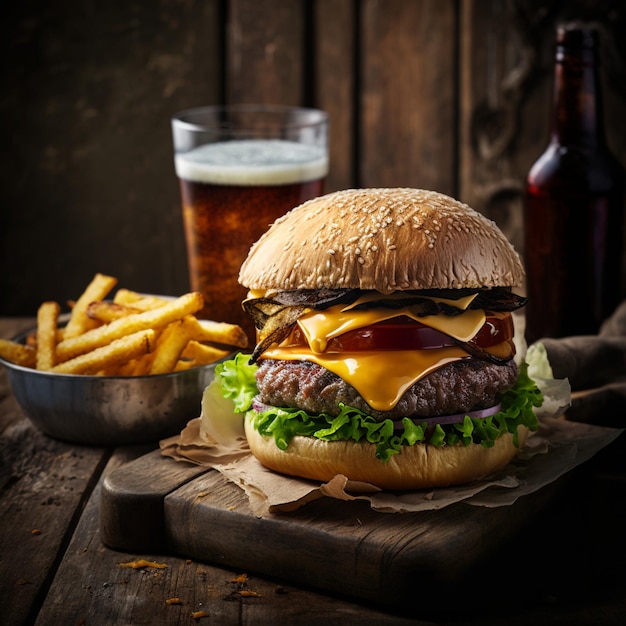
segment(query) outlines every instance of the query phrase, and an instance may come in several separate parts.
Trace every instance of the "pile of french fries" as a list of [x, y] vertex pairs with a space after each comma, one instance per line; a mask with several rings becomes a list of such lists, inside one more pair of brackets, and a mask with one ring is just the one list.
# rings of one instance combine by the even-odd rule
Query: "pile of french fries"
[[61, 306], [56, 302], [50, 301], [42, 303], [38, 310], [36, 330], [28, 336], [25, 344], [0, 338], [0, 356], [8, 361], [38, 370], [67, 374], [118, 376], [156, 375], [183, 370], [215, 362], [233, 351], [247, 346], [249, 340], [242, 328], [233, 324], [197, 319], [195, 315], [204, 305], [203, 296], [197, 292], [187, 293], [175, 299], [144, 295], [127, 289], [119, 288], [111, 300], [106, 298], [117, 285], [118, 279], [98, 272], [76, 302], [70, 303], [71, 311], [66, 326], [59, 325]]

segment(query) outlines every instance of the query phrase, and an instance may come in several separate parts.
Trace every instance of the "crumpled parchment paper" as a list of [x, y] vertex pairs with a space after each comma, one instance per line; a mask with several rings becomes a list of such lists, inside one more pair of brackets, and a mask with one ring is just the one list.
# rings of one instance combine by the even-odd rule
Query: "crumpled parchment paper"
[[511, 505], [519, 498], [545, 486], [588, 459], [615, 439], [622, 430], [577, 423], [555, 418], [542, 418], [539, 431], [530, 436], [520, 455], [504, 469], [480, 481], [465, 485], [421, 491], [395, 492], [382, 491], [374, 486], [352, 481], [341, 475], [324, 484], [282, 475], [265, 468], [251, 455], [245, 438], [234, 438], [228, 447], [205, 440], [200, 433], [202, 418], [195, 418], [179, 435], [161, 442], [162, 453], [175, 459], [214, 468], [245, 491], [254, 515], [262, 516], [272, 513], [293, 511], [311, 501], [323, 497], [331, 497], [343, 500], [367, 500], [375, 511], [390, 513], [412, 512], [439, 509], [460, 501], [477, 506], [494, 507]]
[[282, 475], [263, 467], [250, 452], [245, 436], [236, 427], [230, 432], [211, 433], [208, 413], [203, 411], [201, 417], [191, 420], [181, 434], [160, 442], [162, 454], [179, 461], [185, 461], [216, 469], [246, 492], [253, 513], [258, 516], [279, 512], [287, 513], [321, 497], [330, 497], [342, 500], [367, 500], [375, 511], [390, 513], [412, 512], [439, 509], [457, 502], [479, 506], [494, 507], [511, 505], [519, 498], [545, 486], [588, 459], [615, 439], [623, 430], [573, 422], [560, 418], [542, 417], [538, 431], [530, 435], [525, 446], [520, 453], [507, 467], [479, 481], [454, 487], [402, 492], [383, 491], [372, 485], [348, 480], [344, 475], [338, 475], [324, 485], [313, 481]]

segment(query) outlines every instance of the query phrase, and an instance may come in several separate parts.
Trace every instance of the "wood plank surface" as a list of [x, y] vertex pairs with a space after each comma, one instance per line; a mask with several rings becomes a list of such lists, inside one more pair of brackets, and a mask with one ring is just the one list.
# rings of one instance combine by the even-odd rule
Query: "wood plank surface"
[[132, 512], [148, 496], [154, 498], [161, 494], [164, 535], [160, 549], [232, 568], [267, 576], [329, 593], [338, 593], [357, 600], [393, 608], [411, 608], [413, 601], [412, 590], [417, 587], [432, 598], [443, 593], [443, 601], [450, 585], [459, 585], [474, 576], [481, 565], [496, 554], [500, 547], [518, 535], [549, 499], [551, 491], [545, 490], [522, 499], [512, 506], [490, 509], [459, 504], [441, 510], [412, 514], [386, 514], [373, 511], [366, 503], [338, 501], [327, 499], [309, 504], [296, 512], [259, 518], [252, 513], [243, 491], [214, 471], [202, 473], [190, 465], [187, 473], [176, 468], [177, 463], [156, 451], [130, 464], [109, 476], [105, 482], [102, 504], [103, 520], [113, 517], [127, 520], [126, 528], [103, 526], [103, 539], [110, 547], [130, 550], [129, 537], [136, 537], [144, 522]]
[[[344, 571], [361, 559], [372, 578], [365, 587], [369, 588], [401, 559], [411, 559], [411, 545], [405, 539], [417, 530], [408, 516], [398, 535], [386, 533], [373, 514], [366, 506], [349, 507], [345, 513], [332, 502], [319, 502], [295, 514], [295, 529], [284, 536], [280, 524], [292, 524], [291, 515], [250, 529], [247, 506], [238, 489], [210, 471], [202, 478], [187, 480], [181, 490], [174, 489], [167, 506], [177, 510], [176, 498], [182, 498], [189, 513], [178, 517], [176, 535], [195, 546], [208, 536], [215, 545], [204, 561], [167, 550], [112, 550], [103, 543], [100, 527], [105, 479], [119, 472], [131, 478], [134, 463], [143, 463], [141, 475], [132, 479], [124, 501], [137, 490], [162, 483], [179, 484], [180, 474], [198, 471], [193, 466], [167, 467], [165, 474], [147, 471], [143, 446], [104, 451], [56, 442], [35, 431], [12, 400], [4, 371], [0, 373], [0, 622], [4, 626], [78, 624], [101, 626], [140, 624], [159, 626], [190, 623], [250, 624], [356, 624], [492, 626], [562, 625], [623, 625], [626, 612], [626, 546], [622, 539], [626, 522], [623, 436], [571, 475], [522, 530], [509, 541], [512, 530], [503, 519], [487, 542], [501, 545], [462, 585], [444, 583], [439, 592], [448, 595], [439, 602], [418, 580], [429, 571], [408, 572], [405, 583], [413, 600], [404, 610], [340, 596], [335, 588], [325, 594], [299, 582], [300, 572], [285, 580], [227, 564], [225, 556], [240, 544], [257, 558], [273, 545], [294, 563], [293, 545], [312, 534], [312, 543], [301, 548], [309, 554], [312, 569], [328, 564], [330, 577], [336, 577], [336, 562], [356, 538], [360, 538], [358, 555], [340, 566]], [[450, 510], [440, 529], [451, 537], [449, 560], [459, 560], [448, 579], [464, 570], [464, 559], [471, 561], [486, 547], [481, 539], [465, 554], [463, 537], [449, 535], [455, 521]], [[226, 520], [224, 527], [204, 523], [202, 514], [214, 501], [196, 489], [213, 490], [220, 503], [215, 514]], [[32, 325], [32, 320], [0, 318], [0, 336], [11, 336]], [[338, 536], [341, 549], [334, 556], [315, 548], [325, 543], [329, 532]], [[119, 565], [142, 559], [168, 565], [165, 569], [131, 569]], [[154, 524], [145, 514], [118, 517], [117, 533], [124, 524]], [[419, 549], [426, 550], [435, 531], [417, 520], [425, 529]], [[484, 521], [464, 525], [462, 530], [478, 536]], [[371, 543], [383, 545], [385, 557], [371, 550]], [[202, 610], [209, 615], [194, 621], [191, 612]], [[528, 518], [529, 510], [522, 510], [517, 524]], [[461, 610], [449, 615], [451, 606], [460, 602]], [[441, 565], [436, 562], [431, 572], [441, 575]], [[309, 560], [298, 562], [299, 569], [308, 569]], [[166, 604], [172, 597], [179, 597], [181, 604]], [[216, 544], [215, 531], [225, 539]]]
[[0, 619], [3, 624], [28, 623], [34, 616], [50, 582], [50, 578], [71, 536], [71, 531], [88, 495], [93, 488], [109, 454], [103, 449], [68, 445], [48, 438], [23, 419], [5, 429], [0, 440]]
[[298, 105], [302, 104], [304, 72], [304, 2], [285, 2], [281, 0], [232, 0], [229, 4], [229, 18], [226, 47], [226, 96], [229, 103]]
[[177, 110], [221, 101], [223, 66], [220, 46], [222, 27], [218, 12], [219, 0], [206, 0], [200, 3], [131, 0], [118, 6], [86, 7], [81, 0], [67, 0], [53, 4], [38, 0], [1, 8], [0, 67], [6, 96], [0, 103], [3, 134], [12, 147], [10, 159], [5, 153], [0, 170], [1, 205], [0, 216], [0, 314], [33, 315], [42, 301], [50, 299], [62, 302], [77, 298], [96, 271], [117, 275], [124, 286], [146, 292], [177, 295], [189, 289], [179, 191], [174, 171], [170, 119]]
[[[439, 511], [399, 515], [375, 513], [364, 503], [344, 503], [326, 500], [310, 503], [297, 512], [260, 519], [251, 514], [244, 492], [213, 471], [197, 476], [165, 497], [164, 512], [168, 537], [167, 548], [155, 554], [178, 554], [230, 572], [248, 575], [248, 588], [266, 599], [256, 603], [249, 599], [251, 623], [263, 623], [262, 619], [295, 618], [314, 620], [311, 609], [297, 603], [296, 598], [306, 601], [305, 588], [313, 599], [319, 597], [320, 620], [333, 607], [354, 606], [352, 616], [384, 622], [411, 617], [416, 623], [442, 623], [494, 625], [504, 623], [517, 626], [530, 623], [584, 625], [591, 623], [621, 624], [622, 609], [626, 608], [626, 597], [622, 592], [626, 574], [619, 547], [615, 562], [607, 563], [606, 552], [619, 535], [617, 511], [620, 501], [579, 499], [578, 494], [613, 489], [618, 500], [626, 487], [594, 478], [593, 465], [591, 473], [573, 472], [566, 480], [500, 509], [486, 509], [459, 504]], [[108, 506], [117, 507], [115, 492], [122, 489], [128, 497], [127, 479], [139, 490], [156, 481], [171, 468], [170, 459], [159, 458], [155, 451], [110, 476]], [[282, 601], [285, 588], [291, 593], [298, 587], [293, 603]], [[607, 456], [604, 452], [596, 462], [599, 467], [606, 467]], [[598, 621], [598, 602], [606, 607], [604, 618]], [[266, 598], [271, 580], [278, 597]], [[126, 497], [118, 513], [123, 514], [131, 499]], [[143, 480], [133, 477], [138, 467]], [[107, 537], [108, 544], [123, 538]], [[258, 605], [267, 602], [267, 613]], [[615, 524], [605, 522], [614, 517]]]
[[40, 301], [74, 299], [95, 271], [114, 274], [128, 287], [156, 293], [180, 294], [189, 287], [179, 195], [173, 170], [170, 116], [180, 109], [228, 101], [282, 103], [324, 107], [331, 114], [331, 167], [328, 190], [357, 186], [414, 185], [454, 194], [495, 219], [519, 249], [521, 244], [519, 189], [527, 170], [545, 146], [550, 102], [554, 25], [565, 16], [586, 19], [600, 25], [608, 141], [619, 159], [626, 164], [626, 127], [622, 122], [626, 108], [626, 53], [621, 35], [626, 24], [626, 4], [612, 1], [538, 4], [530, 0], [508, 2], [469, 0], [207, 0], [201, 3], [139, 0], [95, 10], [76, 0], [53, 3], [32, 0], [27, 3], [4, 3], [0, 12], [0, 70], [4, 76], [0, 123], [7, 146], [0, 174], [0, 315], [33, 315]]
[[[541, 52], [529, 39], [528, 22], [524, 22], [511, 3], [481, 3], [470, 0], [462, 5], [462, 21], [466, 26], [462, 31], [460, 43], [460, 150], [459, 193], [460, 198], [495, 221], [520, 253], [523, 253], [523, 215], [521, 198], [524, 176], [534, 159], [540, 154], [547, 139], [547, 127], [549, 104], [544, 97], [528, 97], [528, 82], [537, 69]], [[522, 118], [522, 106], [525, 114]]]
[[314, 61], [313, 76], [304, 79], [312, 82], [314, 105], [328, 112], [330, 121], [330, 134], [329, 147], [330, 169], [325, 190], [329, 192], [359, 185], [358, 176], [354, 155], [358, 148], [356, 126], [359, 112], [355, 102], [356, 91], [358, 87], [356, 42], [358, 38], [358, 28], [356, 4], [351, 0], [317, 0], [314, 4], [313, 41], [314, 45]]
[[100, 529], [104, 542], [119, 550], [150, 551], [162, 549], [168, 545], [168, 537], [166, 529], [164, 511], [164, 499], [173, 490], [207, 471], [207, 469], [187, 463], [179, 463], [170, 459], [163, 459], [162, 471], [155, 473], [154, 455], [160, 456], [159, 452], [139, 459], [132, 465], [133, 471], [128, 473], [126, 469], [113, 475], [123, 477], [121, 483], [106, 475], [102, 492]]
[[[99, 517], [103, 480], [91, 496], [37, 619], [36, 626], [57, 626], [61, 624], [85, 624], [89, 626], [109, 626], [113, 624], [148, 624], [155, 626], [190, 623], [205, 623], [205, 619], [195, 622], [191, 613], [203, 612], [207, 623], [228, 625], [241, 624], [264, 626], [268, 624], [316, 624], [327, 620], [340, 626], [359, 623], [398, 625], [427, 623], [419, 620], [412, 620], [336, 598], [323, 596], [271, 578], [260, 578], [241, 569], [229, 567], [227, 563], [211, 565], [175, 555], [171, 551], [155, 550], [150, 552], [139, 550], [118, 551], [107, 548], [101, 540]], [[142, 484], [145, 489], [153, 481], [168, 481], [167, 476], [142, 473], [147, 469], [144, 460], [133, 461], [133, 455], [121, 448], [114, 453], [103, 474], [104, 480], [117, 470], [122, 476], [132, 467], [141, 468], [141, 476], [132, 477], [135, 485]], [[167, 567], [133, 569], [119, 564], [136, 562], [140, 560], [161, 564]], [[209, 525], [196, 529], [204, 536], [214, 531]], [[129, 524], [141, 521], [132, 514], [128, 519]], [[175, 603], [167, 604], [173, 598], [179, 599]], [[167, 469], [172, 470], [171, 463], [166, 463]]]
[[455, 13], [453, 2], [386, 0], [363, 0], [362, 5], [362, 28], [359, 55], [361, 67], [359, 100], [362, 111], [359, 128], [358, 168], [360, 172], [359, 181], [362, 186], [406, 186], [437, 190], [444, 193], [455, 194]]

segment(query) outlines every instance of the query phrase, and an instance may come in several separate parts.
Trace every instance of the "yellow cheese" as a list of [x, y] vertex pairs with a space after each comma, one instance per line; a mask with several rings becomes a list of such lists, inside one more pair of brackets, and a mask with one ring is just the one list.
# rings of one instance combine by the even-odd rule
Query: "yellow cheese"
[[462, 349], [454, 347], [426, 350], [386, 351], [368, 351], [319, 354], [314, 353], [303, 347], [289, 347], [285, 348], [272, 348], [263, 353], [263, 358], [286, 360], [304, 360], [316, 363], [331, 371], [355, 388], [373, 409], [381, 411], [391, 410], [407, 390], [419, 379], [445, 364], [469, 356]]
[[471, 340], [485, 323], [486, 316], [483, 310], [467, 310], [457, 316], [449, 316], [442, 314], [423, 316], [416, 315], [411, 307], [395, 309], [346, 310], [341, 304], [322, 311], [313, 311], [300, 317], [297, 323], [303, 331], [313, 352], [320, 353], [325, 351], [328, 340], [350, 331], [397, 317], [406, 316], [420, 322], [425, 325], [464, 342]]

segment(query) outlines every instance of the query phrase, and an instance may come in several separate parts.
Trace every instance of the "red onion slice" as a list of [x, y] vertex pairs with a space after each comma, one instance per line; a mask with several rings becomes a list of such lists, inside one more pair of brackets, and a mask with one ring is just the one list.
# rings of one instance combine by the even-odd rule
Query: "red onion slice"
[[272, 409], [273, 407], [270, 405], [265, 404], [254, 398], [252, 402], [252, 408], [259, 413]]
[[[484, 418], [493, 415], [501, 410], [501, 404], [499, 403], [489, 408], [451, 415], [428, 417], [416, 417], [411, 420], [418, 424], [426, 423], [430, 425], [441, 424], [463, 423], [465, 416], [472, 418]], [[394, 420], [394, 428], [397, 430], [403, 430], [402, 420]]]

